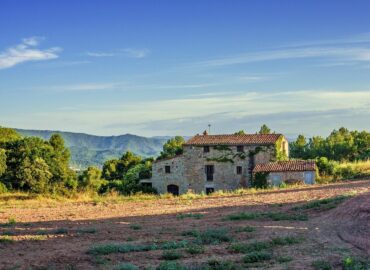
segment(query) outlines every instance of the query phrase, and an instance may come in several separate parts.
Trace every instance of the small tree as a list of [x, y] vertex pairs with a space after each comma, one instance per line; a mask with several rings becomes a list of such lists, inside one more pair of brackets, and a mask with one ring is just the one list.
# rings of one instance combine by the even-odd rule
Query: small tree
[[5, 150], [0, 148], [0, 176], [5, 173], [6, 169], [7, 169], [6, 160], [6, 152]]
[[81, 176], [80, 174], [79, 181], [80, 187], [85, 190], [97, 192], [102, 184], [101, 175], [102, 177], [102, 171], [95, 167], [89, 167], [84, 171], [83, 172]]
[[239, 131], [234, 133], [234, 135], [243, 135], [248, 134], [243, 130], [239, 130]]
[[177, 136], [173, 138], [168, 140], [163, 146], [163, 150], [158, 158], [159, 159], [167, 158], [182, 154], [183, 152], [183, 145], [185, 142], [184, 138], [180, 136]]
[[26, 157], [21, 164], [20, 169], [17, 173], [19, 179], [22, 179], [21, 186], [27, 186], [32, 192], [39, 193], [46, 193], [47, 191], [49, 182], [52, 177], [52, 173], [50, 172], [49, 167], [45, 161], [41, 158], [37, 157], [33, 159]]
[[261, 127], [259, 132], [257, 133], [262, 134], [270, 134], [272, 133], [270, 128], [265, 124], [264, 123]]

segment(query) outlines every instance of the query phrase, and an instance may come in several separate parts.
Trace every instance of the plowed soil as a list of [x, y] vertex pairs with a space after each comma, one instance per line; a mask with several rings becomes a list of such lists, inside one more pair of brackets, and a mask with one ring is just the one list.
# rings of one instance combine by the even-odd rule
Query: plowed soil
[[[199, 265], [211, 259], [235, 262], [240, 269], [312, 269], [312, 263], [317, 260], [327, 261], [335, 269], [341, 269], [342, 260], [347, 256], [358, 257], [370, 257], [370, 181], [356, 181], [296, 188], [218, 197], [207, 197], [193, 200], [175, 198], [141, 201], [129, 201], [120, 203], [66, 202], [41, 203], [36, 206], [26, 200], [16, 204], [0, 204], [0, 269], [112, 269], [121, 263], [132, 263], [140, 269], [157, 266], [163, 261], [162, 250], [156, 250], [124, 253], [92, 254], [88, 252], [94, 245], [114, 243], [136, 245], [159, 244], [171, 241], [192, 241], [192, 236], [183, 236], [183, 232], [191, 230], [224, 229], [231, 238], [232, 242], [224, 242], [217, 244], [205, 245], [205, 254], [189, 254], [183, 248], [177, 249], [183, 256], [178, 261], [188, 266]], [[244, 255], [230, 250], [232, 243], [247, 243], [255, 241], [268, 241], [279, 236], [291, 236], [301, 239], [299, 243], [274, 247], [272, 259], [254, 264], [246, 264], [241, 261]], [[257, 213], [303, 214], [307, 216], [308, 220], [272, 220], [266, 217], [247, 220], [229, 220], [226, 216], [242, 212]], [[306, 205], [310, 201], [334, 198], [342, 195], [351, 195], [343, 201], [329, 207], [324, 204], [317, 207], [297, 207]], [[240, 228], [250, 226], [256, 229], [252, 232], [240, 232]], [[178, 216], [186, 213], [201, 214], [193, 216]], [[287, 256], [290, 261], [282, 262]]]

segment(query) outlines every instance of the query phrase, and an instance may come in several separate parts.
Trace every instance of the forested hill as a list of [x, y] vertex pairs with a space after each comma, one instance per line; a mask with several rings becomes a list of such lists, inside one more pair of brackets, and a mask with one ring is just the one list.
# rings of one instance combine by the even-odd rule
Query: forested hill
[[163, 145], [169, 137], [155, 137], [149, 138], [128, 134], [116, 136], [98, 136], [81, 133], [41, 130], [31, 130], [15, 129], [24, 136], [35, 136], [45, 139], [49, 139], [52, 134], [56, 133], [60, 134], [64, 138], [66, 146], [68, 146], [71, 152], [71, 165], [75, 167], [82, 168], [92, 165], [97, 166], [101, 166], [106, 160], [119, 157], [126, 151], [131, 151], [138, 155], [147, 157], [150, 156], [157, 156], [162, 149]]

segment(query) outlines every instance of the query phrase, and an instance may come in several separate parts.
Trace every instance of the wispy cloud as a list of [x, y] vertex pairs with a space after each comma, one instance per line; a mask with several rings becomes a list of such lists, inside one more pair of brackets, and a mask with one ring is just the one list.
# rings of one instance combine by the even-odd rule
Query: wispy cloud
[[352, 61], [370, 61], [370, 48], [364, 47], [352, 47], [348, 48], [328, 47], [310, 47], [306, 48], [296, 48], [276, 50], [264, 51], [241, 54], [227, 57], [208, 60], [197, 63], [197, 65], [202, 66], [211, 66], [215, 67], [220, 66], [225, 66], [250, 63], [257, 62], [281, 60], [295, 59], [304, 58], [338, 58], [343, 60]]
[[88, 56], [95, 57], [111, 57], [116, 55], [114, 53], [102, 52], [86, 52], [87, 57]]
[[150, 50], [145, 48], [141, 49], [129, 48], [122, 49], [122, 51], [126, 56], [128, 56], [134, 58], [143, 58], [147, 56], [150, 52]]
[[122, 85], [121, 83], [78, 83], [80, 84], [61, 85], [55, 86], [51, 86], [44, 89], [51, 90], [53, 90], [58, 92], [71, 91], [90, 91], [109, 90], [113, 90]]
[[58, 53], [62, 49], [58, 47], [55, 47], [47, 49], [43, 49], [37, 48], [42, 39], [42, 38], [36, 37], [24, 38], [21, 43], [15, 46], [11, 47], [0, 53], [0, 69], [4, 69], [13, 67], [18, 64], [31, 61], [42, 61], [54, 59], [58, 58]]
[[150, 50], [145, 48], [141, 49], [137, 48], [125, 48], [116, 51], [108, 52], [100, 52], [102, 51], [92, 52], [91, 51], [84, 53], [88, 56], [93, 57], [119, 57], [121, 56], [133, 58], [143, 58], [147, 56], [150, 52]]

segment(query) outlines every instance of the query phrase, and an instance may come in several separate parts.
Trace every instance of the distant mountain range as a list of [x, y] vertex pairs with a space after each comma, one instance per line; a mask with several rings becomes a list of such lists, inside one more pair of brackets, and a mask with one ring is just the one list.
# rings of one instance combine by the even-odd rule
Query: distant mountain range
[[66, 132], [45, 130], [31, 130], [17, 129], [18, 132], [24, 136], [35, 136], [48, 140], [52, 134], [57, 133], [63, 137], [66, 145], [71, 150], [71, 166], [78, 168], [85, 168], [89, 166], [96, 166], [101, 167], [106, 160], [119, 157], [126, 151], [131, 151], [138, 155], [145, 157], [153, 156], [154, 157], [158, 156], [164, 143], [171, 137], [144, 137], [128, 134], [116, 136], [98, 136], [81, 133]]

